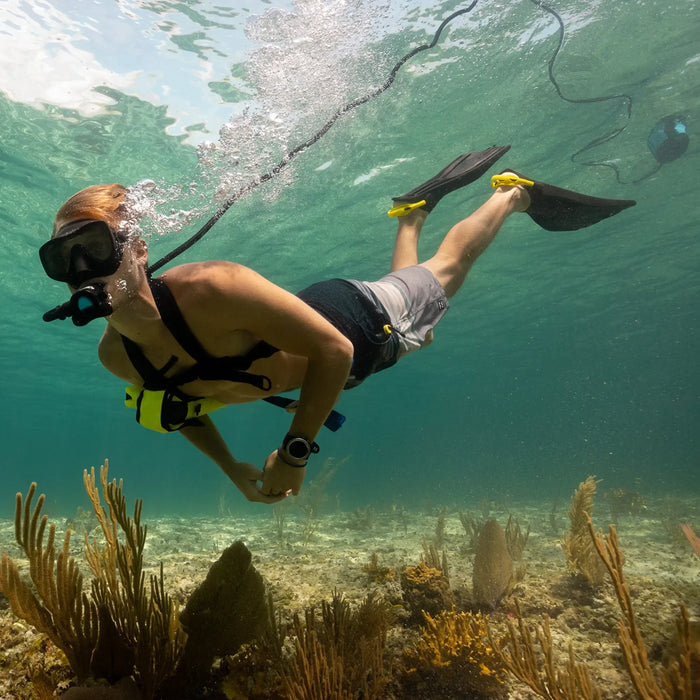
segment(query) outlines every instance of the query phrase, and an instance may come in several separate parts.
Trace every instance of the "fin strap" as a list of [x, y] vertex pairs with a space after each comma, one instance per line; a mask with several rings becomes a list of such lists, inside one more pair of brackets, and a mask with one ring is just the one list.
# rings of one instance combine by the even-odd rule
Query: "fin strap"
[[426, 204], [426, 200], [425, 199], [412, 203], [408, 202], [396, 204], [387, 212], [389, 217], [401, 217], [408, 214], [414, 210], [423, 206]]

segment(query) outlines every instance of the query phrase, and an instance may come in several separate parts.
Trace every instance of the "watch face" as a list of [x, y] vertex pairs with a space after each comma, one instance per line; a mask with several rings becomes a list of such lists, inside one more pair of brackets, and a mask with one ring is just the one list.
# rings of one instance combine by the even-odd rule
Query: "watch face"
[[296, 459], [307, 459], [310, 453], [310, 446], [307, 441], [302, 438], [292, 438], [285, 447], [290, 456]]

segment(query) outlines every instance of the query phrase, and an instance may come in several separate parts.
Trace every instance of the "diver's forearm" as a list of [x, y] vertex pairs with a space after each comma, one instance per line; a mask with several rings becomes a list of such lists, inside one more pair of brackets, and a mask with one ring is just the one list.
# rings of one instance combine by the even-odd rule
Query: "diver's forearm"
[[315, 438], [336, 403], [347, 380], [352, 361], [352, 355], [340, 354], [318, 363], [309, 362], [301, 389], [299, 402], [289, 432], [296, 436], [301, 436], [311, 441]]
[[213, 461], [228, 474], [227, 468], [236, 463], [236, 461], [215, 425], [209, 416], [206, 415], [199, 418], [201, 425], [183, 427], [179, 431], [191, 444]]

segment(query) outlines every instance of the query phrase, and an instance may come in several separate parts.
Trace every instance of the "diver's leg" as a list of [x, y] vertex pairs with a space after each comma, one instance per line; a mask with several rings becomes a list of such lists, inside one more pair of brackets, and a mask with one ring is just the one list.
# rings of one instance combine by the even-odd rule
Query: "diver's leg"
[[443, 240], [434, 256], [421, 264], [431, 270], [445, 290], [448, 298], [454, 296], [463, 283], [469, 270], [475, 261], [494, 239], [504, 221], [510, 214], [527, 209], [530, 202], [529, 196], [522, 186], [499, 187], [485, 204], [468, 217], [452, 227]]
[[427, 212], [421, 209], [417, 209], [404, 216], [398, 218], [398, 227], [393, 254], [391, 266], [391, 271], [393, 271], [418, 264], [418, 241], [422, 227], [428, 215]]

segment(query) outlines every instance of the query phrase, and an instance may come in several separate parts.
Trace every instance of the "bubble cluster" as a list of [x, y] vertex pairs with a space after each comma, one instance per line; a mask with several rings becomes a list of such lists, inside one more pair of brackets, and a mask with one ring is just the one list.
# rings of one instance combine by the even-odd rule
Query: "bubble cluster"
[[130, 188], [127, 194], [126, 212], [120, 228], [130, 236], [149, 237], [179, 232], [184, 228], [195, 221], [206, 212], [208, 208], [206, 203], [193, 204], [188, 208], [177, 207], [198, 197], [198, 185], [193, 182], [186, 186], [159, 184], [152, 180], [142, 180]]
[[285, 158], [290, 151], [310, 138], [345, 104], [380, 84], [385, 78], [388, 60], [373, 46], [385, 32], [382, 20], [387, 9], [382, 3], [353, 0], [297, 0], [292, 10], [271, 9], [262, 15], [252, 18], [246, 27], [246, 35], [256, 44], [246, 65], [248, 81], [254, 95], [253, 101], [221, 127], [217, 141], [205, 141], [198, 146], [198, 172], [195, 183], [172, 185], [146, 180], [138, 184], [129, 191], [126, 227], [139, 235], [176, 233], [232, 198], [238, 199], [256, 187], [263, 175], [275, 169], [275, 175], [265, 187], [265, 196], [274, 199], [281, 189], [294, 180], [294, 168]]

